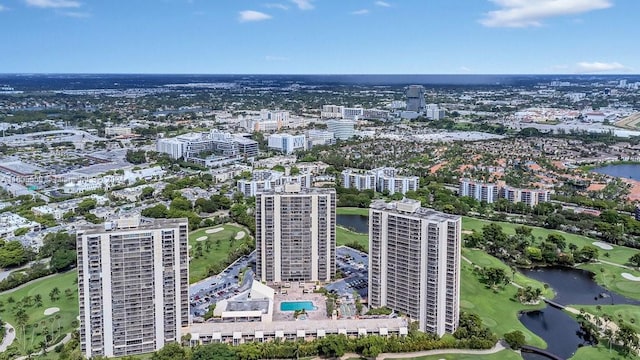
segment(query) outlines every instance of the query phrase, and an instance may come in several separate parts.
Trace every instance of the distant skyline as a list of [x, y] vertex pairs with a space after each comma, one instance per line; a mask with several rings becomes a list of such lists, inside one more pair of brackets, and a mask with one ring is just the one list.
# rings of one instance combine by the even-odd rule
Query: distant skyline
[[640, 14], [640, 0], [351, 0], [214, 0], [113, 0], [107, 1], [73, 0], [0, 0], [0, 42], [3, 52], [0, 62], [0, 73], [142, 73], [225, 74], [634, 74], [640, 73], [640, 49], [634, 44], [640, 33], [632, 14]]

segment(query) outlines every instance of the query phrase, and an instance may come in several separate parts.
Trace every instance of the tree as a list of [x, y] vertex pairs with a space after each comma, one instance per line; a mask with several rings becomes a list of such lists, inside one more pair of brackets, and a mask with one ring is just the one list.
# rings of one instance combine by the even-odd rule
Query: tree
[[616, 333], [616, 340], [622, 344], [624, 354], [627, 355], [633, 350], [637, 348], [639, 344], [638, 337], [634, 329], [630, 326], [623, 323], [619, 325], [619, 329]]
[[145, 217], [156, 218], [167, 218], [168, 216], [168, 209], [162, 204], [157, 204], [157, 205], [142, 210], [141, 215]]
[[68, 269], [76, 265], [77, 258], [76, 251], [72, 250], [61, 249], [54, 252], [51, 258], [50, 263], [50, 267], [53, 271], [58, 272]]
[[227, 344], [219, 343], [214, 343], [203, 346], [199, 346], [194, 349], [192, 355], [191, 360], [237, 360], [236, 354], [233, 348]]
[[636, 267], [640, 267], [640, 253], [637, 253], [635, 254], [629, 258], [629, 262], [635, 266]]
[[187, 354], [184, 348], [180, 345], [176, 343], [170, 343], [165, 345], [162, 349], [154, 353], [151, 359], [154, 360], [187, 360]]
[[192, 208], [192, 203], [188, 200], [186, 198], [180, 197], [176, 197], [178, 198], [173, 199], [170, 204], [170, 209], [175, 210], [190, 211]]
[[128, 150], [126, 154], [126, 159], [129, 163], [136, 164], [142, 164], [146, 162], [146, 152], [143, 150]]
[[10, 241], [0, 245], [0, 268], [4, 268], [18, 266], [23, 264], [27, 262], [28, 260], [27, 252], [19, 241]]
[[557, 234], [549, 234], [547, 237], [546, 241], [555, 244], [560, 251], [563, 251], [566, 247], [566, 240], [563, 235]]
[[151, 187], [147, 186], [148, 187], [144, 187], [141, 192], [140, 199], [143, 200], [148, 199], [153, 197], [154, 189], [155, 188]]
[[510, 281], [509, 277], [504, 269], [500, 268], [490, 267], [486, 267], [480, 270], [480, 274], [482, 278], [482, 281], [490, 287], [494, 288], [499, 285], [507, 285]]
[[507, 333], [504, 334], [504, 339], [509, 345], [512, 349], [517, 350], [521, 348], [521, 346], [525, 344], [525, 337], [523, 333], [519, 330], [516, 330], [511, 332]]
[[340, 357], [344, 354], [347, 347], [347, 338], [343, 335], [333, 335], [333, 334], [325, 337], [320, 340], [318, 346], [318, 352], [322, 355], [326, 357]]
[[76, 213], [80, 215], [86, 215], [90, 210], [95, 209], [97, 205], [97, 201], [96, 200], [91, 198], [88, 198], [81, 201], [76, 208]]
[[59, 298], [58, 297], [60, 293], [60, 291], [58, 287], [55, 287], [50, 291], [49, 296], [52, 302]]

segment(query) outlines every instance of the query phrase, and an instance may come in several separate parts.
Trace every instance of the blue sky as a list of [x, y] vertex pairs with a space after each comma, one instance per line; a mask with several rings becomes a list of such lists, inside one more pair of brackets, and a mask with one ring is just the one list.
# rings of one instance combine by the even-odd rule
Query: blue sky
[[443, 74], [638, 73], [640, 69], [640, 28], [635, 23], [640, 12], [639, 0], [248, 0], [0, 0], [0, 73], [146, 73], [363, 74]]

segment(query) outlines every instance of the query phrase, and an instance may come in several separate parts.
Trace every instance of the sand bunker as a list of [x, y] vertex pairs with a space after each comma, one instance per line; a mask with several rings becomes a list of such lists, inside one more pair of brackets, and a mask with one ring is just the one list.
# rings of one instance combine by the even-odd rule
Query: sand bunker
[[604, 250], [611, 250], [614, 248], [609, 244], [605, 243], [596, 241], [596, 242], [591, 243], [595, 246], [600, 248]]
[[473, 231], [467, 230], [462, 230], [461, 233], [464, 234], [473, 234]]
[[243, 238], [245, 236], [245, 232], [243, 231], [239, 231], [235, 236], [235, 240], [239, 240]]
[[197, 242], [198, 240], [198, 242], [207, 240], [209, 238], [206, 236], [202, 236], [200, 238], [199, 236], [196, 240]]
[[56, 307], [51, 307], [44, 310], [44, 315], [46, 316], [54, 314], [60, 311], [60, 308]]
[[206, 235], [207, 234], [211, 234], [219, 232], [224, 230], [224, 228], [223, 227], [220, 227], [216, 228], [205, 230]]
[[622, 277], [628, 280], [635, 281], [637, 282], [640, 281], [640, 277], [632, 275], [633, 274], [627, 273], [621, 273]]

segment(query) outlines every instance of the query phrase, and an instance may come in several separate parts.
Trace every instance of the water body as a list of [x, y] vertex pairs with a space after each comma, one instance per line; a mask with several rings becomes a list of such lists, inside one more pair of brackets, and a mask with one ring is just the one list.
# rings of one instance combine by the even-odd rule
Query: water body
[[618, 164], [616, 165], [609, 165], [593, 169], [591, 170], [597, 173], [604, 174], [616, 177], [627, 178], [635, 180], [640, 180], [640, 164]]
[[[562, 268], [543, 268], [539, 269], [522, 270], [522, 274], [548, 284], [555, 290], [556, 294], [554, 301], [564, 305], [578, 305], [640, 304], [640, 301], [634, 300], [609, 291], [595, 283], [592, 273], [580, 269]], [[548, 346], [547, 350], [564, 358], [570, 358], [579, 347], [588, 344], [581, 336], [579, 325], [573, 318], [563, 311], [553, 307], [548, 306], [541, 310], [527, 312], [521, 315], [520, 320], [527, 328], [545, 340]], [[547, 359], [540, 355], [523, 353], [524, 359], [529, 360]]]
[[362, 215], [337, 215], [336, 220], [337, 224], [344, 227], [359, 233], [363, 233], [368, 234], [369, 231], [368, 216]]

